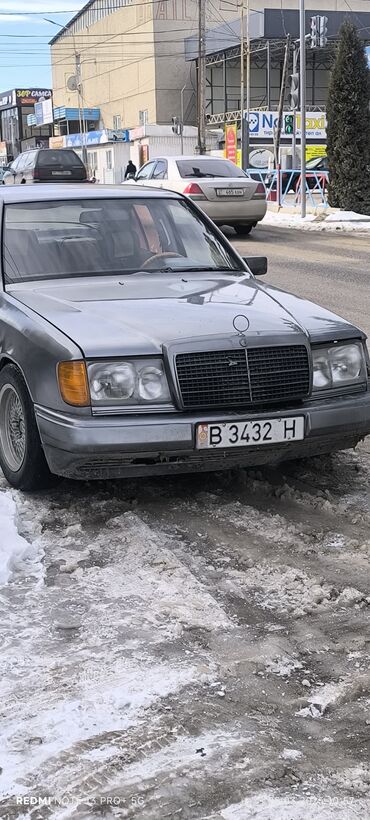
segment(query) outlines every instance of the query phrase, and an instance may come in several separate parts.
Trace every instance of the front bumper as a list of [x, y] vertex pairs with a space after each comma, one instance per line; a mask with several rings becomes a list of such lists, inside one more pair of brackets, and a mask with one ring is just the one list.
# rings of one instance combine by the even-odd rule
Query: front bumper
[[[353, 396], [331, 399], [283, 410], [260, 413], [200, 413], [188, 415], [178, 413], [128, 416], [82, 417], [60, 414], [38, 406], [34, 408], [44, 452], [51, 472], [71, 478], [95, 479], [166, 474], [180, 472], [207, 471], [259, 465], [312, 456], [353, 447], [370, 432], [370, 391]], [[199, 422], [216, 421], [232, 421], [305, 415], [305, 440], [281, 444], [223, 449], [195, 450], [195, 427]]]

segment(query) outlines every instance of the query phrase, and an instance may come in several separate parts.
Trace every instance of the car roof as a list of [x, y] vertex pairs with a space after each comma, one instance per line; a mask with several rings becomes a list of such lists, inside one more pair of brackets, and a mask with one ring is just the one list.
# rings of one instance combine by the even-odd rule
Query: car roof
[[120, 198], [124, 199], [133, 197], [146, 199], [151, 198], [182, 198], [179, 194], [170, 191], [126, 184], [123, 186], [69, 183], [45, 183], [37, 185], [27, 185], [0, 186], [0, 199], [5, 203], [13, 203], [81, 199], [94, 199]]
[[223, 161], [221, 162], [230, 161], [223, 157], [217, 157], [205, 154], [200, 155], [199, 153], [195, 155], [178, 155], [166, 157], [162, 156], [154, 158], [157, 160], [162, 160], [167, 159], [165, 160], [183, 161], [181, 160], [190, 161], [200, 161], [205, 159], [209, 159], [217, 161]]

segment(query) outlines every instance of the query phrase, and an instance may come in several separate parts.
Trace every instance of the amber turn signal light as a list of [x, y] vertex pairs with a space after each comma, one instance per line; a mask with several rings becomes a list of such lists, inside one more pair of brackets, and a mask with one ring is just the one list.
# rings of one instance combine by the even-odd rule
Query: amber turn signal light
[[58, 363], [58, 380], [60, 392], [63, 399], [67, 404], [79, 407], [85, 407], [90, 405], [90, 396], [85, 361], [67, 361]]

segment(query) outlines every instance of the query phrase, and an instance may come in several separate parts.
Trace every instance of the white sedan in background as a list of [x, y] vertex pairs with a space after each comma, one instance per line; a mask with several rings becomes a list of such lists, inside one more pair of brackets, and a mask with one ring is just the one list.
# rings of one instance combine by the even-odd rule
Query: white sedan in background
[[242, 170], [229, 160], [205, 155], [160, 157], [146, 163], [135, 176], [135, 184], [164, 188], [185, 194], [195, 201], [210, 218], [219, 226], [225, 225], [233, 227], [238, 235], [248, 235], [251, 230], [265, 215], [267, 206], [264, 186], [248, 177]]

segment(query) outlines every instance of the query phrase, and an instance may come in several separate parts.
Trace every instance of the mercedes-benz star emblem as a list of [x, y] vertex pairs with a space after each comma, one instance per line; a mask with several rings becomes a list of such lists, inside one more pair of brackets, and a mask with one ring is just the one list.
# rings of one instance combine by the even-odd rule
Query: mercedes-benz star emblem
[[250, 324], [248, 319], [245, 315], [241, 314], [237, 314], [239, 315], [236, 315], [233, 321], [233, 325], [235, 330], [239, 333], [243, 333], [248, 330]]

